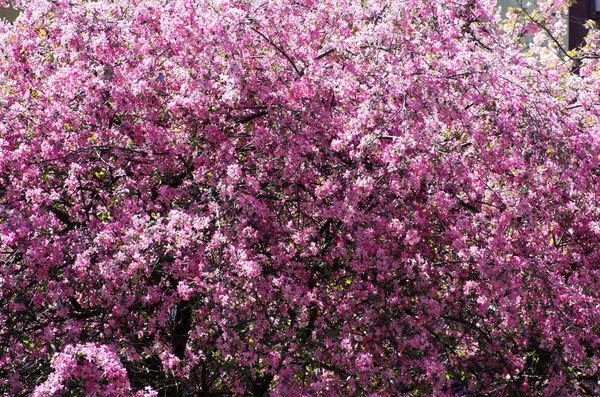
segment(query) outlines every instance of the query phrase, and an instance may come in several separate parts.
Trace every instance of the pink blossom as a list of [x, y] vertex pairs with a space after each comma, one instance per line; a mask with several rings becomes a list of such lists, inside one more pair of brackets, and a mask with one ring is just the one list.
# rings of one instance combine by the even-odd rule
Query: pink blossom
[[600, 373], [600, 273], [599, 58], [600, 33], [591, 28], [585, 47], [567, 53], [557, 48], [565, 28], [568, 0], [539, 0], [535, 12], [513, 9], [504, 20], [493, 1], [275, 0], [132, 0], [68, 1], [33, 0], [12, 2], [23, 11], [14, 23], [0, 22], [0, 351], [0, 395], [57, 395], [68, 394], [120, 396], [196, 395], [327, 396], [575, 395], [597, 393]]

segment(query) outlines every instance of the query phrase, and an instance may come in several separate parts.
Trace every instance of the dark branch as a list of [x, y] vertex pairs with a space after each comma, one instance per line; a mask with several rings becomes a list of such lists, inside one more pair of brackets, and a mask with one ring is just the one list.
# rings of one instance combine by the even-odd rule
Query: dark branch
[[262, 111], [254, 113], [243, 117], [236, 120], [237, 123], [242, 124], [253, 120], [260, 117], [267, 115], [269, 113], [266, 111]]
[[333, 48], [326, 51], [314, 58], [314, 60], [319, 60], [335, 52], [335, 48]]
[[298, 69], [296, 65], [292, 59], [282, 48], [278, 46], [268, 37], [258, 30], [252, 27], [249, 28], [261, 36], [279, 52], [285, 57], [292, 66], [296, 72], [299, 76], [303, 76], [305, 71]]

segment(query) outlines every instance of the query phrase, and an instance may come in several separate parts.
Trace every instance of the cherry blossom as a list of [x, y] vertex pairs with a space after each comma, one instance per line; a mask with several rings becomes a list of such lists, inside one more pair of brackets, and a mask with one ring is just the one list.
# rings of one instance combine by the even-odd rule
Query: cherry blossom
[[598, 31], [593, 27], [583, 48], [568, 53], [559, 47], [568, 1], [539, 1], [537, 11], [514, 10], [503, 20], [493, 1], [275, 0], [31, 0], [11, 3], [23, 11], [14, 23], [0, 22], [0, 393], [6, 395], [189, 396], [193, 395], [348, 396], [483, 395], [506, 396], [598, 395], [600, 391], [600, 249], [600, 176]]

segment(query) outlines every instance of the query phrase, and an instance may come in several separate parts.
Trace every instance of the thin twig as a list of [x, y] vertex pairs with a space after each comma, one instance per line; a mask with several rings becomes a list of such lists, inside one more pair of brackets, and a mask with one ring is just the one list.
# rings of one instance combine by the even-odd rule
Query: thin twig
[[302, 70], [298, 69], [296, 65], [290, 56], [280, 47], [275, 44], [269, 37], [265, 35], [254, 27], [250, 27], [251, 31], [252, 30], [261, 36], [279, 52], [285, 57], [292, 66], [298, 75], [301, 77], [304, 75], [304, 70]]

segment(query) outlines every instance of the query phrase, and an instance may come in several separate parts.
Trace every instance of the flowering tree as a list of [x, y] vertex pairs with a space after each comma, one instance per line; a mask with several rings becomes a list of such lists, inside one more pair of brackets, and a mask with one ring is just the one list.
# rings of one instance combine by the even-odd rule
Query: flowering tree
[[[0, 393], [13, 396], [124, 396], [479, 395], [518, 396], [599, 394], [600, 368], [600, 165], [598, 78], [594, 32], [580, 52], [562, 53], [555, 40], [564, 28], [565, 1], [541, 2], [535, 14], [513, 9], [502, 22], [489, 0], [451, 2], [362, 0], [112, 0], [90, 1], [23, 1], [21, 16], [12, 24], [2, 22], [0, 33]], [[533, 34], [532, 43], [524, 49], [523, 34]]]

